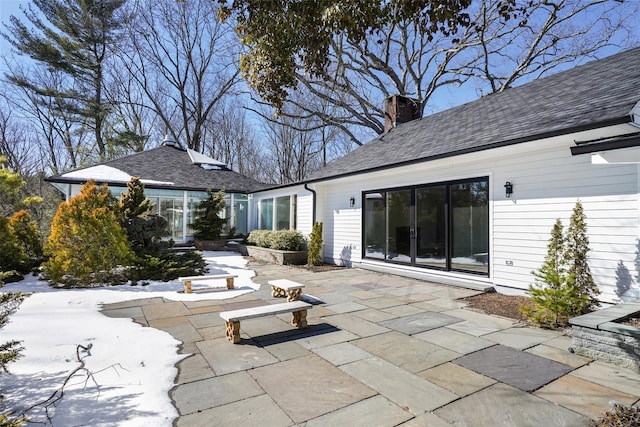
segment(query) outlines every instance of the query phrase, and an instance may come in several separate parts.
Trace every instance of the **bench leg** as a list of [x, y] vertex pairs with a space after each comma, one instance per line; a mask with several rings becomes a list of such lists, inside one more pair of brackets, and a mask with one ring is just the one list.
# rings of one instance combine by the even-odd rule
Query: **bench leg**
[[240, 322], [225, 322], [226, 324], [226, 336], [228, 340], [234, 344], [235, 344], [241, 341], [239, 330], [240, 332]]
[[301, 300], [302, 289], [291, 289], [293, 290], [289, 290], [288, 293], [287, 302]]
[[272, 297], [282, 297], [286, 296], [286, 291], [283, 289], [272, 285]]
[[191, 285], [192, 285], [191, 281], [185, 281], [184, 285], [185, 287], [185, 292], [186, 294], [190, 294], [192, 291]]
[[234, 278], [228, 278], [226, 279], [227, 289], [234, 289]]
[[302, 311], [293, 312], [292, 315], [292, 319], [291, 324], [296, 327], [299, 328], [305, 328], [308, 326], [306, 318], [307, 316], [307, 310], [300, 310]]

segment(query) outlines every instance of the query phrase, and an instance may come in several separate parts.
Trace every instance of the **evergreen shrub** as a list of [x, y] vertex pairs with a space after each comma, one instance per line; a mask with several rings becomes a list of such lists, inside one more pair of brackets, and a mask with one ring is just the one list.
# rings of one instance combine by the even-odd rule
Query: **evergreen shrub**
[[578, 201], [574, 208], [566, 234], [564, 232], [561, 220], [557, 219], [552, 229], [547, 248], [547, 254], [541, 267], [532, 273], [535, 277], [535, 283], [530, 286], [528, 292], [531, 298], [532, 304], [521, 307], [522, 313], [531, 321], [541, 326], [555, 328], [566, 325], [571, 317], [591, 312], [599, 305], [596, 297], [600, 292], [594, 282], [587, 261], [587, 256], [589, 249], [589, 243], [586, 233], [586, 220], [581, 203]]
[[308, 250], [308, 264], [316, 266], [323, 264], [322, 253], [322, 249], [323, 239], [322, 235], [323, 229], [323, 222], [316, 222], [313, 226], [312, 231], [310, 235], [310, 240]]
[[256, 246], [280, 250], [298, 251], [305, 242], [304, 236], [299, 231], [295, 230], [252, 230], [247, 239], [247, 242]]
[[219, 214], [226, 207], [226, 203], [224, 199], [224, 190], [221, 190], [214, 194], [211, 190], [207, 190], [208, 197], [200, 202], [195, 210], [195, 220], [192, 225], [194, 232], [194, 237], [198, 239], [209, 240], [218, 240], [228, 219], [220, 218]]
[[132, 265], [135, 256], [129, 245], [126, 232], [120, 225], [122, 216], [116, 200], [105, 185], [98, 188], [93, 181], [89, 181], [83, 187], [80, 193], [66, 202], [61, 203], [52, 223], [51, 233], [44, 250], [49, 256], [48, 261], [43, 265], [45, 273], [52, 282], [69, 286], [86, 286], [96, 282], [95, 273], [107, 274], [118, 266]]

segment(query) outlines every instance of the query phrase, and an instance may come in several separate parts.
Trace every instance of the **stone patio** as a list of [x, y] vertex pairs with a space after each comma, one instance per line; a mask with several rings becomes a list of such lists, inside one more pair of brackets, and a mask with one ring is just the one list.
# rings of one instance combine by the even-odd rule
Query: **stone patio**
[[[638, 405], [640, 397], [640, 373], [570, 353], [571, 339], [557, 332], [539, 329], [467, 309], [457, 298], [474, 295], [477, 291], [354, 269], [344, 269], [313, 273], [299, 268], [250, 262], [248, 267], [257, 273], [252, 280], [262, 285], [258, 291], [230, 299], [190, 302], [176, 302], [156, 298], [103, 306], [105, 316], [131, 318], [144, 325], [164, 330], [183, 342], [179, 352], [190, 355], [178, 364], [179, 372], [170, 395], [180, 415], [173, 423], [178, 426], [348, 426], [563, 426], [586, 426], [608, 409], [611, 401]], [[234, 345], [225, 340], [225, 326], [218, 312], [282, 301], [272, 298], [268, 280], [285, 278], [305, 284], [307, 298], [317, 302], [309, 312], [309, 329], [296, 330], [289, 325], [289, 314], [242, 321], [241, 343]]]

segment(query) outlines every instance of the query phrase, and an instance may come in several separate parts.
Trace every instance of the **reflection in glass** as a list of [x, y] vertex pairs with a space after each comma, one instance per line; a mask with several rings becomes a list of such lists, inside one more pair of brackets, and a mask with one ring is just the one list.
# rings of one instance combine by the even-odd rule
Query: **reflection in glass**
[[488, 250], [489, 246], [488, 231], [488, 181], [486, 180], [451, 185], [450, 189], [451, 195], [451, 219], [452, 223], [451, 232], [451, 241], [452, 249], [451, 268], [484, 272], [488, 272]]
[[273, 230], [273, 199], [264, 199], [260, 201], [260, 229]]
[[384, 259], [386, 254], [386, 248], [385, 243], [386, 239], [385, 212], [385, 199], [384, 193], [371, 193], [365, 195], [364, 224], [365, 224], [364, 235], [365, 256], [371, 258]]
[[388, 250], [386, 258], [394, 261], [407, 263], [411, 263], [411, 240], [412, 236], [411, 219], [411, 190], [387, 191]]
[[446, 185], [439, 185], [430, 187], [418, 188], [416, 194], [416, 263], [420, 265], [428, 266], [446, 269], [446, 207], [445, 203], [446, 199]]
[[278, 230], [286, 230], [290, 228], [290, 196], [285, 196], [276, 198], [276, 217], [277, 215], [276, 228]]

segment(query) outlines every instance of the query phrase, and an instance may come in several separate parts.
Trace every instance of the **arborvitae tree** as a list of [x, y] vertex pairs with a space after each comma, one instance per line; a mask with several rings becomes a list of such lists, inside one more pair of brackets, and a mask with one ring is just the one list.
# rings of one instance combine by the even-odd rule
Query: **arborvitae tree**
[[595, 296], [600, 293], [591, 275], [587, 260], [588, 246], [589, 242], [586, 233], [586, 220], [581, 203], [578, 201], [573, 211], [567, 231], [564, 237], [561, 220], [557, 219], [552, 230], [544, 263], [537, 272], [533, 272], [537, 282], [530, 287], [528, 292], [534, 304], [522, 307], [522, 311], [530, 320], [543, 326], [556, 327], [566, 324], [571, 317], [583, 314], [593, 310], [599, 304]]
[[153, 209], [151, 202], [144, 194], [144, 186], [140, 181], [140, 177], [132, 177], [130, 181], [127, 184], [127, 191], [121, 194], [120, 204], [124, 215], [124, 219], [132, 219], [149, 212]]
[[195, 211], [195, 220], [192, 226], [194, 230], [194, 237], [206, 240], [215, 240], [219, 238], [223, 228], [227, 221], [227, 219], [220, 218], [219, 214], [226, 206], [224, 198], [224, 190], [222, 189], [215, 194], [210, 190], [207, 191], [208, 197], [200, 202]]
[[565, 262], [565, 241], [563, 235], [563, 226], [561, 220], [557, 219], [552, 229], [547, 248], [547, 254], [541, 267], [536, 271], [532, 272], [536, 283], [530, 286], [528, 292], [533, 304], [520, 307], [526, 317], [538, 324], [550, 327], [557, 327], [568, 320], [570, 304], [567, 300], [568, 292], [566, 287], [567, 277]]
[[572, 311], [575, 315], [584, 314], [594, 310], [599, 304], [596, 296], [601, 293], [594, 281], [588, 264], [589, 240], [587, 234], [586, 217], [581, 202], [577, 201], [572, 213], [566, 235], [566, 241], [565, 262], [568, 266], [568, 282], [573, 290], [574, 301], [572, 304]]
[[316, 222], [313, 226], [308, 247], [308, 264], [313, 265], [320, 265], [323, 263], [322, 254], [322, 249], [323, 239], [322, 235], [323, 229], [323, 222]]
[[53, 220], [51, 234], [45, 248], [50, 258], [44, 266], [44, 271], [54, 283], [62, 283], [64, 275], [68, 277], [66, 285], [81, 286], [94, 282], [96, 273], [108, 274], [112, 269], [120, 265], [129, 265], [135, 257], [129, 246], [125, 230], [121, 227], [116, 214], [119, 210], [116, 200], [105, 185], [98, 188], [93, 181], [89, 181], [83, 187], [80, 194], [61, 204]]

